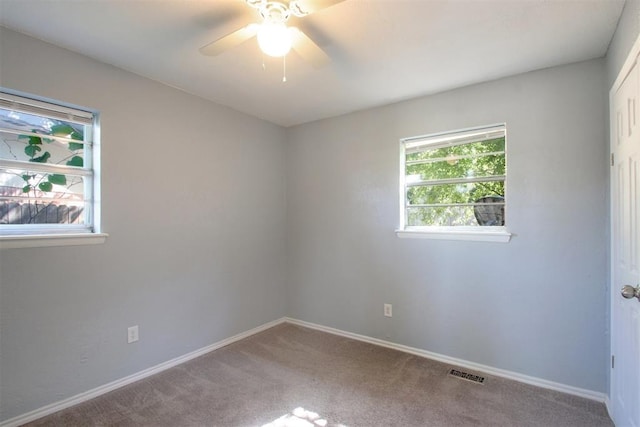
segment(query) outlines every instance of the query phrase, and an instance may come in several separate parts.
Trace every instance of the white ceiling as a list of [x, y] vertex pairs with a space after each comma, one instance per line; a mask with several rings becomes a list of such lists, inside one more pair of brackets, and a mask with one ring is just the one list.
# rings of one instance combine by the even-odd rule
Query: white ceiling
[[265, 58], [266, 70], [262, 67], [263, 57], [254, 38], [216, 57], [206, 57], [197, 52], [200, 47], [253, 21], [258, 22], [257, 12], [240, 0], [0, 0], [0, 24], [208, 99], [283, 126], [289, 126], [528, 71], [604, 56], [614, 32], [625, 0], [348, 0], [293, 22], [319, 44], [332, 58], [331, 64], [317, 71], [292, 52], [287, 57], [287, 83], [282, 83], [282, 59]]

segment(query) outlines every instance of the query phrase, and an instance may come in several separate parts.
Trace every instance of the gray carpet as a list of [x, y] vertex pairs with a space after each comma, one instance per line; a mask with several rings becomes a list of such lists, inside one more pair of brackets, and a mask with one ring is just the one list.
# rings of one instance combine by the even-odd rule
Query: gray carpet
[[290, 427], [307, 426], [574, 426], [612, 426], [604, 404], [487, 375], [484, 386], [446, 375], [452, 366], [396, 351], [289, 324], [282, 324], [156, 375], [29, 424], [33, 426], [282, 426]]

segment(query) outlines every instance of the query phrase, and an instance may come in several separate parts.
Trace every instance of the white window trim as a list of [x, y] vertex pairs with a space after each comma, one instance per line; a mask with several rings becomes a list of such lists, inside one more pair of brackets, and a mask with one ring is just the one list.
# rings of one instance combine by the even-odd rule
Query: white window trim
[[[6, 234], [0, 235], [0, 250], [7, 249], [64, 246], [92, 245], [105, 243], [108, 234], [101, 232], [101, 208], [100, 204], [101, 196], [100, 134], [99, 115], [98, 111], [90, 111], [78, 106], [62, 103], [58, 101], [28, 94], [24, 94], [7, 88], [0, 87], [2, 94], [0, 102], [4, 107], [10, 107], [12, 102], [19, 102], [25, 105], [31, 105], [35, 110], [39, 109], [51, 116], [69, 120], [71, 114], [78, 121], [93, 119], [92, 156], [87, 160], [92, 170], [91, 174], [93, 177], [91, 189], [92, 202], [88, 213], [91, 219], [91, 227], [73, 227], [61, 228], [51, 224], [30, 226], [24, 233], [16, 233], [15, 227], [5, 227]], [[56, 105], [55, 111], [50, 111], [51, 105]], [[82, 171], [77, 171], [74, 173], [89, 174]]]
[[418, 142], [427, 138], [432, 139], [436, 145], [440, 145], [439, 137], [447, 141], [447, 134], [451, 140], [451, 135], [457, 133], [469, 135], [475, 131], [480, 135], [497, 127], [503, 127], [506, 136], [506, 123], [498, 123], [492, 125], [462, 129], [451, 132], [445, 132], [415, 137], [404, 138], [400, 140], [400, 166], [399, 199], [400, 227], [395, 231], [398, 238], [415, 238], [439, 240], [451, 240], [508, 243], [513, 235], [508, 231], [506, 226], [492, 227], [474, 227], [412, 226], [405, 225], [406, 186], [405, 177], [405, 150], [408, 145], [414, 145]]
[[507, 243], [510, 241], [512, 234], [507, 231], [504, 227], [482, 227], [481, 231], [474, 228], [469, 228], [459, 229], [462, 227], [406, 227], [408, 228], [396, 230], [396, 235], [400, 238], [419, 238], [439, 240], [453, 240], [476, 241]]
[[6, 235], [0, 236], [0, 250], [41, 247], [68, 246], [93, 245], [105, 243], [106, 239], [109, 235], [105, 233], [76, 233], [74, 234], [57, 234], [53, 235], [49, 234], [35, 235]]

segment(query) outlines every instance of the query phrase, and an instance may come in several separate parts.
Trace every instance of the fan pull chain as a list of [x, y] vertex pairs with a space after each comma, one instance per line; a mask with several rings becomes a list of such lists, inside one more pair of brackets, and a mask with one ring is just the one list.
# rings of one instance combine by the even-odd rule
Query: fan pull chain
[[284, 55], [283, 58], [283, 77], [282, 82], [285, 83], [286, 83], [287, 79], [286, 78], [286, 55]]
[[263, 53], [262, 55], [262, 67], [263, 71], [266, 71], [265, 58]]

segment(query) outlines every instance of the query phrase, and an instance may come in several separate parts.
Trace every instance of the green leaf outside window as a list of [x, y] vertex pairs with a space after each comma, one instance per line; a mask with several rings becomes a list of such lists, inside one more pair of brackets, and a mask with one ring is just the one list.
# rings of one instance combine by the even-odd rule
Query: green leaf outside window
[[41, 190], [45, 192], [49, 192], [52, 190], [53, 186], [50, 182], [41, 182], [38, 186], [40, 189]]
[[42, 149], [40, 146], [36, 145], [28, 145], [24, 148], [24, 152], [30, 157], [36, 156], [35, 155], [36, 153], [41, 151]]
[[69, 166], [83, 167], [83, 158], [79, 156], [75, 156], [65, 163]]
[[47, 161], [51, 156], [52, 155], [48, 152], [45, 152], [44, 154], [38, 157], [30, 159], [31, 162], [42, 163], [46, 163]]
[[49, 183], [57, 185], [65, 185], [67, 184], [67, 180], [65, 175], [57, 174], [50, 174], [47, 179]]

